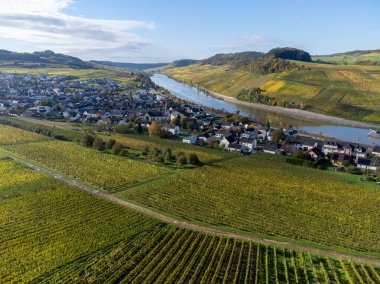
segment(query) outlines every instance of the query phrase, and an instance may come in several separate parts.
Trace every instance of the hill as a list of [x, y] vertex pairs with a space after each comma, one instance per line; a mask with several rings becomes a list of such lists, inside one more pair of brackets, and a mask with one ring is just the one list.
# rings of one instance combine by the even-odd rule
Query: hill
[[217, 54], [209, 58], [205, 59], [201, 61], [201, 64], [206, 65], [215, 65], [213, 66], [230, 65], [233, 69], [241, 68], [241, 67], [250, 63], [256, 59], [261, 57], [264, 56], [264, 53], [251, 51], [246, 51], [248, 52], [231, 53], [227, 54]]
[[14, 52], [6, 50], [0, 50], [0, 67], [23, 67], [30, 68], [53, 67], [66, 67], [78, 69], [93, 69], [94, 65], [75, 57], [62, 54], [56, 53], [52, 51], [48, 50], [40, 52], [26, 53], [22, 53]]
[[[263, 90], [263, 95], [274, 99], [267, 100], [271, 105], [306, 109], [312, 111], [318, 112], [350, 119], [376, 123], [380, 123], [380, 105], [376, 102], [380, 101], [380, 67], [364, 65], [324, 64], [316, 62], [316, 57], [312, 56], [313, 62], [308, 62], [310, 55], [300, 50], [288, 48], [284, 49], [275, 49], [262, 56], [244, 64], [239, 68], [230, 64], [226, 60], [224, 65], [204, 64], [205, 60], [200, 63], [182, 67], [172, 67], [161, 71], [176, 79], [194, 84], [227, 96], [237, 97], [245, 90], [256, 88]], [[376, 58], [376, 53], [362, 53], [358, 55], [350, 55], [353, 60], [358, 57], [362, 58], [371, 57], [374, 62]], [[322, 60], [337, 60], [337, 57], [327, 57]], [[292, 60], [292, 58], [300, 58], [305, 61]]]
[[121, 68], [129, 70], [144, 70], [154, 68], [158, 68], [166, 65], [169, 63], [126, 63], [107, 61], [99, 61], [93, 60], [89, 62], [96, 64], [108, 66]]

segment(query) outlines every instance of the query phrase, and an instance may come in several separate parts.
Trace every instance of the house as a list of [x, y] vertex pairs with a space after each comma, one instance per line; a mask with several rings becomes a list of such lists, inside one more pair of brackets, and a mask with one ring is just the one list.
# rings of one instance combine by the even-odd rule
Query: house
[[246, 131], [245, 132], [241, 134], [241, 138], [245, 138], [254, 139], [256, 138], [258, 134], [258, 130], [254, 129], [256, 130]]
[[263, 149], [264, 153], [274, 154], [278, 153], [279, 149], [280, 149], [280, 145], [275, 143], [271, 143], [269, 142], [267, 143], [266, 143]]
[[372, 151], [372, 155], [380, 157], [380, 146], [375, 146]]
[[314, 148], [319, 148], [319, 141], [316, 140], [310, 137], [300, 136], [292, 136], [287, 139], [287, 144], [294, 146], [296, 149], [304, 151], [308, 151]]
[[155, 121], [165, 121], [167, 120], [167, 116], [162, 112], [158, 111], [148, 111], [144, 116], [144, 118], [145, 120], [150, 122]]
[[313, 160], [317, 160], [320, 156], [321, 158], [322, 153], [320, 148], [316, 147], [313, 148], [307, 151], [307, 153], [310, 157]]
[[374, 171], [378, 170], [377, 169], [380, 165], [380, 158], [359, 158], [357, 164], [357, 168], [362, 169]]
[[172, 124], [164, 124], [161, 128], [161, 129], [170, 133], [174, 136], [178, 136], [180, 134], [180, 130], [179, 126]]
[[183, 139], [182, 142], [184, 143], [191, 144], [195, 144], [197, 142], [198, 138], [197, 136], [193, 135], [191, 136], [189, 136]]
[[225, 136], [221, 139], [220, 144], [220, 146], [225, 148], [226, 150], [230, 144], [234, 142], [236, 142], [236, 140], [235, 136], [231, 135], [227, 136]]
[[241, 152], [242, 150], [242, 145], [235, 142], [236, 143], [230, 143], [226, 148], [228, 151], [233, 152]]
[[343, 165], [344, 162], [347, 161], [349, 162], [351, 160], [351, 156], [349, 155], [347, 155], [343, 153], [334, 153], [331, 158], [331, 162], [334, 164], [339, 165]]
[[339, 153], [342, 149], [342, 148], [341, 144], [336, 141], [324, 141], [323, 147], [322, 150], [324, 154], [335, 153]]
[[257, 142], [255, 138], [246, 138], [244, 137], [240, 139], [239, 144], [242, 146], [242, 150], [245, 152], [252, 152], [257, 146]]

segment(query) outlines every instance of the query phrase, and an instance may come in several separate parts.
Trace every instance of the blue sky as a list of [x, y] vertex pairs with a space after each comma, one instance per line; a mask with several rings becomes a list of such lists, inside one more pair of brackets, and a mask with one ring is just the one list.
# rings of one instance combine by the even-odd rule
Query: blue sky
[[182, 58], [202, 59], [221, 52], [235, 52], [248, 50], [267, 51], [274, 47], [285, 46], [296, 47], [308, 51], [312, 54], [325, 54], [360, 49], [380, 49], [380, 1], [372, 0], [353, 1], [334, 0], [269, 0], [265, 1], [245, 0], [224, 1], [220, 0], [176, 0], [46, 0], [0, 0], [0, 48], [18, 51], [31, 51], [49, 49], [87, 59], [110, 60], [126, 62], [166, 62]]

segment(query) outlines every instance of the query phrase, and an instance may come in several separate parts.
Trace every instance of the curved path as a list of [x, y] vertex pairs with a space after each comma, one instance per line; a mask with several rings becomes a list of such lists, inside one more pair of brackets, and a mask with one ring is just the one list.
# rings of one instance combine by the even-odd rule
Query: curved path
[[143, 207], [118, 198], [110, 194], [105, 193], [77, 181], [77, 180], [66, 177], [53, 171], [29, 162], [13, 155], [6, 151], [0, 148], [0, 152], [6, 156], [37, 171], [53, 177], [66, 183], [79, 188], [89, 193], [102, 198], [142, 213], [167, 223], [173, 224], [179, 227], [196, 231], [223, 236], [231, 238], [235, 238], [254, 242], [266, 245], [273, 245], [290, 249], [295, 250], [309, 251], [315, 254], [325, 255], [333, 257], [356, 261], [380, 266], [380, 259], [361, 256], [357, 256], [333, 250], [319, 249], [314, 247], [287, 242], [252, 236], [241, 232], [233, 232], [226, 230], [217, 229], [191, 223], [173, 218]]
[[379, 124], [351, 120], [319, 113], [299, 109], [291, 108], [286, 108], [277, 106], [273, 106], [255, 103], [239, 100], [234, 97], [227, 96], [219, 93], [214, 92], [208, 89], [201, 87], [201, 91], [206, 91], [212, 96], [226, 101], [238, 105], [246, 106], [258, 109], [272, 112], [282, 114], [287, 116], [296, 118], [335, 124], [344, 126], [364, 128], [379, 128], [380, 126]]

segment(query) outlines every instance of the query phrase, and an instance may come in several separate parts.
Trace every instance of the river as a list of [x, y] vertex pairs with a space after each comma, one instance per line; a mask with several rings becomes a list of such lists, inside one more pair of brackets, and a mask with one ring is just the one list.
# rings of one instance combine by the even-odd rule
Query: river
[[323, 123], [316, 121], [304, 120], [268, 111], [259, 110], [251, 107], [242, 106], [209, 96], [188, 84], [179, 82], [165, 75], [157, 73], [151, 76], [151, 80], [156, 84], [168, 90], [173, 95], [179, 98], [196, 104], [226, 111], [232, 113], [239, 112], [241, 115], [250, 117], [260, 122], [264, 122], [268, 121], [273, 125], [284, 127], [291, 125], [296, 129], [307, 133], [320, 135], [354, 143], [361, 143], [369, 145], [377, 144], [380, 145], [380, 139], [368, 137], [368, 129], [354, 127], [350, 127]]

